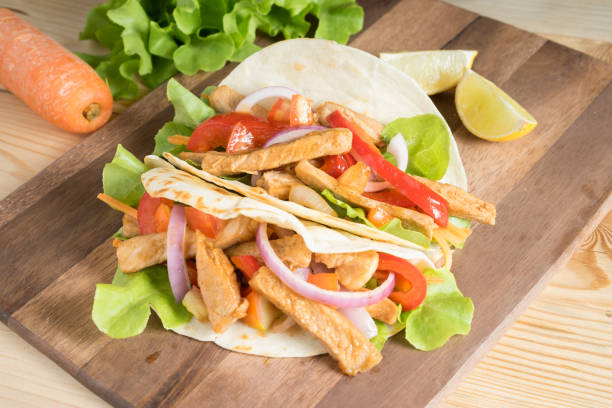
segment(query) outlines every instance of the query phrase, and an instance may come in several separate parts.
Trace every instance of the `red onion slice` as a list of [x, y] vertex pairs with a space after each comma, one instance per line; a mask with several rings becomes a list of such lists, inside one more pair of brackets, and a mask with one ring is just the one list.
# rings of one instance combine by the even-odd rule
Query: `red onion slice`
[[[399, 133], [392, 138], [387, 147], [387, 152], [391, 153], [396, 158], [396, 167], [405, 172], [408, 162], [408, 148], [405, 139], [401, 133]], [[386, 181], [374, 181], [370, 180], [366, 185], [364, 192], [376, 192], [393, 187]], [[374, 172], [370, 173], [374, 175]]]
[[251, 175], [251, 186], [256, 186], [257, 182], [261, 177], [262, 176], [262, 172], [258, 172], [255, 174]]
[[291, 99], [292, 96], [298, 93], [290, 88], [279, 86], [269, 86], [257, 90], [248, 95], [240, 101], [235, 110], [237, 112], [250, 113], [252, 108], [256, 105], [267, 100], [273, 99], [275, 100], [279, 98]]
[[172, 208], [170, 216], [167, 233], [167, 266], [169, 279], [173, 294], [177, 302], [181, 302], [186, 293], [189, 291], [189, 282], [185, 260], [184, 251], [184, 242], [186, 227], [186, 221], [185, 210], [183, 206], [176, 204]]
[[311, 269], [314, 274], [323, 273], [329, 273], [334, 272], [334, 270], [330, 268], [329, 268], [323, 263], [312, 260], [310, 266]]
[[309, 299], [332, 306], [343, 308], [351, 308], [367, 306], [376, 303], [385, 298], [390, 294], [393, 289], [395, 282], [395, 275], [391, 272], [387, 279], [379, 286], [375, 289], [370, 291], [356, 292], [340, 292], [325, 290], [304, 281], [287, 267], [277, 255], [271, 246], [267, 236], [267, 223], [261, 223], [256, 234], [256, 240], [258, 248], [266, 266], [272, 270], [282, 282], [297, 293]]
[[373, 338], [378, 334], [378, 330], [376, 325], [374, 321], [364, 307], [357, 308], [349, 308], [337, 309], [343, 315], [360, 331], [369, 339]]
[[285, 129], [279, 132], [266, 141], [263, 147], [268, 147], [272, 145], [282, 143], [289, 142], [304, 136], [307, 134], [317, 130], [322, 130], [327, 128], [320, 126], [298, 126]]

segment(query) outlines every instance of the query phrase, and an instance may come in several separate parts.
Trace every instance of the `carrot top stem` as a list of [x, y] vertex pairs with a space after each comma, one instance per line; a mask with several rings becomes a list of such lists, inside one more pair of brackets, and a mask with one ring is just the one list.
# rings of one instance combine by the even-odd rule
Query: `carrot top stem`
[[102, 110], [100, 105], [97, 103], [92, 103], [86, 107], [83, 111], [83, 116], [89, 121], [91, 121], [98, 117]]

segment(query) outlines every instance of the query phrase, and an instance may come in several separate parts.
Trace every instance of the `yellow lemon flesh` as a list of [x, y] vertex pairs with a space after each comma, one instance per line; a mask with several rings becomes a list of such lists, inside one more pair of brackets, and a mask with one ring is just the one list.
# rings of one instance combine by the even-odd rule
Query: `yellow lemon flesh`
[[472, 133], [480, 138], [491, 141], [508, 141], [522, 137], [534, 129], [537, 124], [535, 118], [507, 94], [491, 82], [473, 71], [469, 70], [458, 85], [455, 94], [455, 105], [460, 118], [465, 127]]
[[473, 61], [477, 54], [477, 51], [458, 50], [439, 50], [435, 51], [402, 52], [398, 53], [381, 53], [379, 58], [391, 64], [412, 77], [428, 95], [439, 93], [455, 87], [464, 75], [465, 72], [471, 68]]

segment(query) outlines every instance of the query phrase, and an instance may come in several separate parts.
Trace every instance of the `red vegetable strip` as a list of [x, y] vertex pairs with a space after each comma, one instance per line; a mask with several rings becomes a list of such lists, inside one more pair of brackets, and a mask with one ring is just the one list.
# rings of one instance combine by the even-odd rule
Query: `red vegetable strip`
[[387, 181], [421, 209], [426, 214], [432, 217], [437, 224], [444, 227], [448, 224], [448, 204], [445, 199], [423, 184], [419, 182], [393, 165], [385, 159], [375, 146], [370, 143], [360, 134], [359, 130], [338, 111], [335, 111], [328, 116], [327, 120], [331, 126], [348, 128], [353, 134], [353, 141], [351, 154], [359, 158], [371, 167], [374, 172]]

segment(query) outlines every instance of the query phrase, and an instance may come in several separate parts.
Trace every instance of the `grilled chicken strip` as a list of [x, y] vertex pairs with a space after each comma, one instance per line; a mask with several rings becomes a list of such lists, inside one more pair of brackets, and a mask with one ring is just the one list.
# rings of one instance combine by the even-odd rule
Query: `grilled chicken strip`
[[[144, 268], [165, 262], [167, 258], [166, 242], [167, 240], [167, 232], [136, 236], [124, 241], [119, 242], [116, 250], [119, 268], [125, 273], [130, 273], [139, 271]], [[196, 240], [194, 230], [187, 229], [185, 236], [185, 256], [192, 259], [196, 254]]]
[[366, 310], [370, 315], [372, 317], [376, 319], [391, 325], [395, 323], [397, 319], [398, 313], [398, 306], [392, 301], [388, 297], [378, 302], [369, 306], [366, 306]]
[[306, 184], [313, 187], [319, 191], [327, 189], [353, 204], [368, 209], [376, 207], [380, 207], [395, 217], [399, 218], [408, 224], [409, 227], [417, 229], [431, 239], [435, 225], [432, 218], [414, 210], [388, 204], [363, 196], [356, 191], [339, 183], [336, 179], [314, 166], [308, 160], [302, 160], [295, 168], [295, 172], [298, 178]]
[[245, 316], [248, 306], [248, 300], [241, 298], [239, 285], [232, 265], [222, 249], [213, 247], [203, 233], [196, 231], [197, 239], [197, 252], [196, 256], [197, 280], [212, 328], [217, 333], [223, 332], [236, 320]]
[[328, 127], [327, 117], [332, 113], [337, 110], [347, 119], [357, 125], [363, 130], [363, 134], [367, 136], [368, 140], [377, 145], [381, 145], [384, 144], [381, 134], [384, 127], [384, 125], [376, 120], [365, 115], [361, 114], [341, 105], [331, 102], [324, 102], [314, 110], [320, 124]]
[[494, 205], [478, 198], [457, 186], [430, 180], [419, 176], [413, 176], [415, 179], [424, 184], [447, 200], [448, 204], [448, 211], [449, 215], [460, 217], [490, 225], [495, 225], [496, 210]]
[[276, 307], [295, 320], [299, 325], [319, 339], [328, 349], [332, 357], [338, 360], [340, 367], [344, 373], [353, 376], [360, 372], [368, 371], [382, 360], [382, 355], [376, 348], [352, 323], [336, 310], [327, 306], [307, 299], [297, 294], [284, 285], [268, 267], [261, 267], [249, 283], [252, 288], [273, 303]]
[[273, 169], [291, 163], [320, 157], [328, 155], [344, 154], [351, 150], [352, 138], [351, 132], [346, 129], [339, 128], [318, 131], [314, 131], [303, 137], [290, 142], [273, 145], [269, 147], [240, 153], [230, 153], [211, 151], [203, 153], [184, 152], [180, 153], [181, 158], [201, 163], [201, 167], [210, 173], [217, 176], [245, 173], [254, 173], [258, 171]]
[[371, 250], [370, 251], [350, 253], [339, 253], [335, 254], [315, 253], [315, 261], [324, 263], [329, 268], [334, 268], [339, 280], [342, 285], [351, 290], [357, 290], [364, 286], [371, 278], [377, 268], [379, 259], [377, 251]]
[[238, 243], [253, 240], [255, 236], [259, 223], [252, 219], [241, 215], [235, 218], [229, 220], [227, 224], [219, 231], [214, 241], [214, 246], [223, 249], [227, 248]]
[[[243, 98], [245, 97], [226, 85], [223, 85], [216, 88], [208, 97], [210, 103], [213, 108], [216, 111], [220, 113], [227, 113], [234, 112], [239, 103]], [[259, 105], [252, 106], [251, 112], [254, 116], [266, 118], [267, 114], [267, 110]]]
[[299, 184], [303, 184], [294, 175], [281, 171], [272, 170], [264, 172], [262, 176], [257, 181], [256, 185], [265, 189], [270, 195], [283, 200], [287, 200], [292, 186]]
[[131, 238], [137, 236], [141, 234], [137, 219], [124, 213], [122, 220], [122, 235], [127, 238]]
[[[306, 246], [301, 236], [294, 234], [293, 235], [269, 241], [275, 252], [291, 270], [309, 266], [311, 259], [311, 252]], [[253, 256], [263, 263], [259, 250], [255, 242], [246, 242], [228, 249], [226, 253], [230, 256], [250, 255]]]

